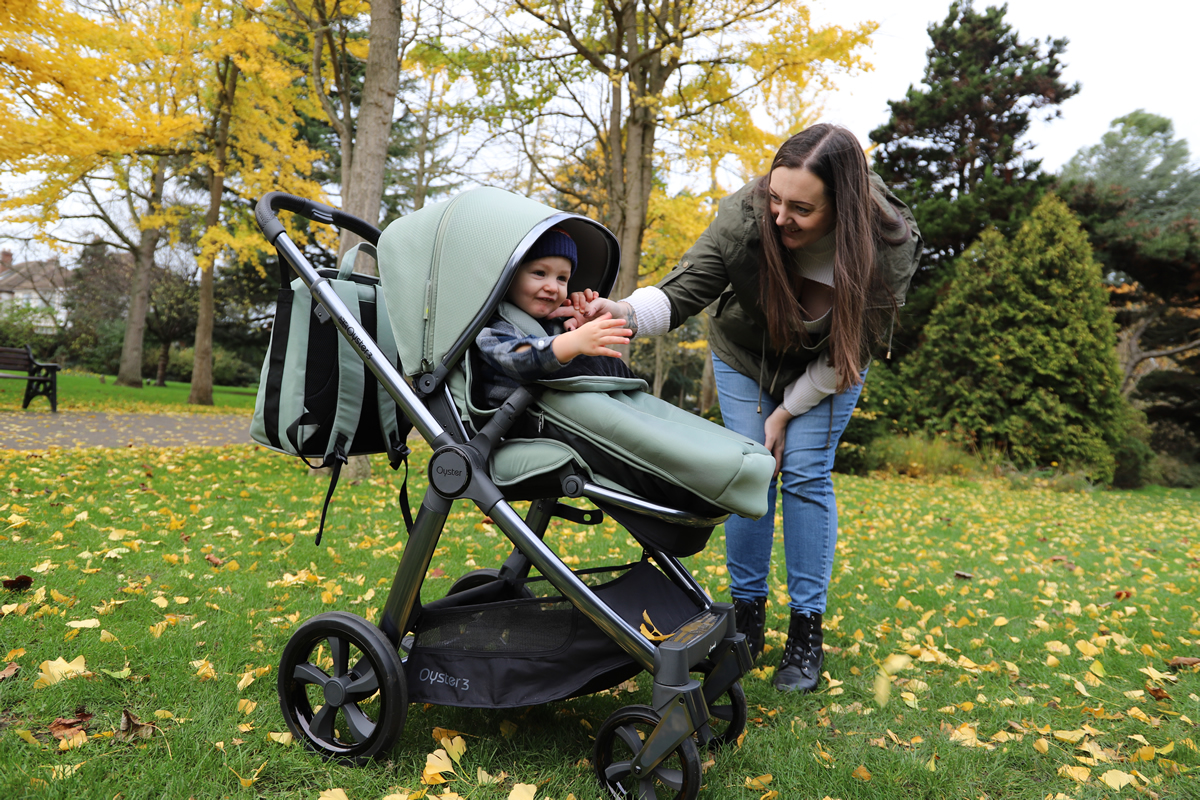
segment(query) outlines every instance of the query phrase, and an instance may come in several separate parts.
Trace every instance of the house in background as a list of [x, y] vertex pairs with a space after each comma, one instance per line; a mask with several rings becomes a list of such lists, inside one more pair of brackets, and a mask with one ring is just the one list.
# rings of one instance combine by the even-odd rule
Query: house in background
[[42, 310], [37, 326], [38, 333], [53, 334], [66, 323], [67, 313], [64, 305], [69, 274], [69, 270], [60, 266], [58, 257], [45, 260], [13, 263], [13, 255], [9, 250], [0, 251], [0, 305], [18, 304], [23, 306]]

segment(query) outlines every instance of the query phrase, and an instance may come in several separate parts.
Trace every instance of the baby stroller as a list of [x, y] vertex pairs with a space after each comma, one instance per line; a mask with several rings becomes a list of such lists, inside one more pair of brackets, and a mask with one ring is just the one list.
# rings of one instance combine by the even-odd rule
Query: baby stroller
[[[279, 252], [281, 274], [290, 266], [312, 297], [313, 326], [331, 320], [367, 367], [365, 397], [380, 387], [402, 412], [400, 433], [411, 426], [431, 445], [427, 485], [377, 625], [347, 612], [322, 613], [300, 625], [281, 655], [278, 687], [283, 716], [295, 737], [325, 758], [361, 763], [388, 753], [401, 735], [409, 702], [492, 709], [527, 706], [609, 690], [644, 670], [654, 676], [651, 703], [618, 708], [596, 731], [593, 762], [597, 778], [613, 797], [696, 798], [701, 782], [701, 748], [736, 741], [746, 727], [747, 706], [739, 680], [753, 665], [744, 636], [736, 632], [732, 604], [713, 602], [678, 559], [701, 550], [724, 515], [699, 516], [626, 491], [619, 476], [597, 474], [565, 443], [542, 439], [505, 438], [522, 413], [554, 414], [549, 394], [574, 403], [573, 392], [521, 387], [499, 410], [482, 412], [471, 401], [469, 346], [500, 304], [526, 250], [552, 225], [566, 230], [579, 245], [579, 265], [569, 287], [610, 291], [619, 265], [618, 245], [610, 232], [592, 221], [495, 189], [476, 189], [393, 222], [385, 231], [327, 206], [273, 191], [256, 208], [258, 225]], [[380, 286], [377, 338], [366, 334], [365, 305], [355, 315], [333, 283], [339, 272], [314, 269], [275, 216], [279, 209], [354, 232], [377, 248], [380, 279], [340, 271], [361, 287]], [[694, 461], [688, 446], [728, 450], [711, 470], [699, 466], [692, 478], [701, 483], [718, 472], [703, 508], [731, 508], [730, 495], [764, 496], [774, 463], [765, 448], [670, 406], [654, 424], [697, 433], [678, 445]], [[512, 553], [499, 569], [475, 569], [458, 578], [444, 598], [423, 600], [421, 587], [455, 499], [471, 499], [513, 544]], [[542, 539], [554, 517], [593, 527], [608, 513], [644, 547], [637, 563], [573, 572]], [[561, 503], [562, 498], [586, 498], [597, 507], [585, 510]], [[405, 448], [394, 432], [382, 447], [394, 456]], [[375, 338], [394, 340], [395, 355], [386, 355]], [[509, 503], [531, 501], [523, 519]], [[646, 619], [664, 635], [644, 636]], [[625, 404], [644, 403], [632, 392]]]

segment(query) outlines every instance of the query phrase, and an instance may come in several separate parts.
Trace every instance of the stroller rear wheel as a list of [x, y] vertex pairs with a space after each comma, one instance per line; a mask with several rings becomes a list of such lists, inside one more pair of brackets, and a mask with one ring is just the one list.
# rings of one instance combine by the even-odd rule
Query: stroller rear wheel
[[406, 717], [408, 697], [402, 662], [395, 648], [378, 627], [358, 616], [341, 611], [318, 615], [302, 623], [283, 650], [278, 679], [278, 689], [284, 720], [294, 736], [325, 758], [360, 764], [388, 753], [400, 738]]
[[612, 798], [638, 800], [693, 800], [698, 796], [702, 778], [701, 762], [695, 742], [691, 737], [684, 739], [657, 767], [643, 775], [635, 775], [631, 761], [642, 749], [651, 732], [658, 726], [661, 718], [652, 707], [641, 705], [631, 705], [614, 712], [602, 725], [596, 735], [594, 750], [594, 765], [598, 779]]

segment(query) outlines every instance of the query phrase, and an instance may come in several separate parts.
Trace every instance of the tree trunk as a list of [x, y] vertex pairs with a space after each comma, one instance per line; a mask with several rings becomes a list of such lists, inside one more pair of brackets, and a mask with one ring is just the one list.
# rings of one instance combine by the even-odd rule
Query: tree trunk
[[[188, 404], [213, 406], [213, 335], [215, 307], [214, 296], [215, 258], [206, 264], [201, 263], [197, 324], [194, 343], [194, 359]], [[229, 131], [233, 104], [240, 73], [239, 67], [228, 58], [224, 61], [225, 73], [220, 75], [222, 86], [218, 106], [215, 149], [216, 165], [211, 171], [209, 180], [210, 198], [205, 221], [205, 233], [219, 224], [227, 160]]]
[[[343, 210], [377, 226], [381, 215], [384, 171], [399, 84], [399, 44], [401, 28], [401, 3], [397, 0], [372, 0], [368, 57], [348, 179], [343, 196]], [[342, 230], [338, 256], [339, 260], [355, 244], [362, 241], [360, 237]], [[342, 178], [346, 178], [345, 165]]]
[[700, 413], [705, 414], [716, 403], [716, 390], [711, 351], [705, 351], [704, 364], [700, 385], [699, 398]]
[[[142, 384], [143, 343], [148, 302], [150, 277], [156, 249], [163, 232], [158, 227], [142, 230], [139, 246], [135, 252], [135, 269], [130, 295], [130, 306], [127, 314], [125, 336], [116, 385], [141, 388]], [[147, 209], [148, 213], [157, 213], [160, 208], [165, 185], [166, 169], [165, 161], [161, 158], [156, 162], [152, 179], [151, 194]]]
[[165, 375], [169, 361], [170, 343], [169, 341], [162, 344], [160, 350], [155, 386], [162, 387], [166, 387]]
[[665, 336], [655, 336], [654, 342], [655, 366], [653, 380], [653, 393], [655, 397], [661, 398], [662, 394], [662, 390], [666, 380], [665, 350], [667, 346], [667, 341]]

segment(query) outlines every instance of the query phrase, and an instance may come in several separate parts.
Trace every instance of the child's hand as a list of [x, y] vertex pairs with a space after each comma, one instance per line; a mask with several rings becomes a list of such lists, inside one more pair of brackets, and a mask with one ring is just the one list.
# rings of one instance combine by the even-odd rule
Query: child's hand
[[623, 319], [612, 319], [611, 314], [605, 313], [600, 317], [577, 328], [555, 338], [552, 346], [555, 355], [561, 363], [566, 363], [579, 355], [602, 355], [620, 358], [621, 354], [617, 351], [610, 348], [609, 345], [628, 344], [632, 331], [624, 327], [627, 322]]
[[[580, 313], [571, 299], [567, 299], [561, 306], [547, 315], [547, 319], [564, 319], [563, 324], [565, 330], [572, 331], [576, 329], [587, 322], [587, 318]], [[584, 293], [580, 292], [575, 294], [581, 295]]]
[[571, 317], [565, 321], [564, 326], [568, 331], [574, 330], [580, 327], [585, 323], [600, 319], [602, 315], [606, 313], [613, 316], [622, 312], [617, 302], [601, 296], [599, 292], [591, 289], [586, 289], [580, 292], [571, 293], [566, 304], [550, 314], [550, 318]]

